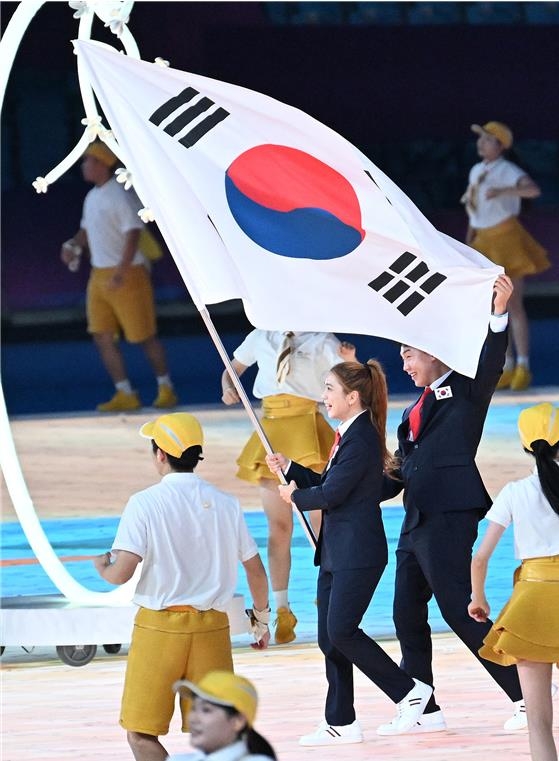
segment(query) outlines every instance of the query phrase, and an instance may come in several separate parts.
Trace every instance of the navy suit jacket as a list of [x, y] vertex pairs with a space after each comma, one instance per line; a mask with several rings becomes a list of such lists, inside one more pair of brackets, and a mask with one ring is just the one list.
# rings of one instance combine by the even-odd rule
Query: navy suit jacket
[[322, 510], [322, 522], [315, 555], [315, 564], [328, 571], [383, 566], [387, 564], [387, 543], [379, 503], [382, 491], [383, 469], [379, 436], [370, 419], [368, 412], [364, 412], [354, 420], [342, 437], [337, 451], [328, 469], [319, 474], [296, 463], [291, 464], [286, 474], [287, 479], [295, 481], [298, 488], [293, 492], [292, 499], [298, 509], [304, 511], [316, 509]]
[[492, 504], [475, 462], [476, 455], [490, 401], [503, 368], [507, 341], [507, 331], [495, 333], [490, 330], [484, 344], [475, 378], [471, 379], [453, 371], [442, 384], [441, 388], [450, 387], [452, 395], [437, 399], [435, 394], [429, 394], [423, 405], [421, 426], [416, 441], [408, 441], [409, 425], [408, 416], [413, 404], [405, 410], [398, 432], [399, 448], [396, 454], [401, 458], [400, 481], [395, 482], [385, 478], [383, 499], [395, 496], [403, 488], [407, 522], [419, 513], [427, 514], [478, 509], [481, 518]]

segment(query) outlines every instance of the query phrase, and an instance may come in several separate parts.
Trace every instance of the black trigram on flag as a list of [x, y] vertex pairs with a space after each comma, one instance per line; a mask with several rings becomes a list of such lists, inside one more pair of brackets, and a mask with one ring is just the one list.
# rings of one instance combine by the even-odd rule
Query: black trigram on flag
[[[201, 94], [192, 87], [186, 87], [181, 93], [162, 104], [150, 117], [149, 121], [158, 126], [173, 114], [177, 112], [174, 118], [162, 129], [171, 136], [175, 136], [182, 132], [189, 125], [196, 120], [196, 124], [177, 140], [188, 149], [197, 142], [215, 126], [226, 118], [230, 113], [221, 107], [211, 110], [216, 103], [207, 97], [195, 98]], [[204, 112], [209, 112], [202, 120], [198, 119]]]
[[430, 294], [446, 280], [446, 276], [436, 272], [431, 272], [425, 263], [412, 253], [406, 251], [390, 265], [388, 269], [368, 284], [374, 290], [380, 293], [388, 301], [394, 304], [405, 317], [422, 302], [426, 296]]

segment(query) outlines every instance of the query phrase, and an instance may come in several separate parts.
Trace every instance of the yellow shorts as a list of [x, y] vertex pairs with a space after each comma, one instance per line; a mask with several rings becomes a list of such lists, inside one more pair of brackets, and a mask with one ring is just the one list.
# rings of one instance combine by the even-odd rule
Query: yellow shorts
[[[172, 685], [178, 678], [197, 682], [209, 671], [216, 669], [233, 671], [228, 614], [214, 610], [191, 612], [178, 612], [170, 610], [155, 611], [140, 607], [136, 617], [128, 656], [121, 708], [120, 725], [130, 731], [156, 736], [167, 734], [175, 706], [175, 695], [172, 690]], [[181, 699], [182, 731], [187, 732], [190, 701]]]
[[108, 289], [108, 283], [115, 272], [115, 268], [100, 268], [92, 270], [87, 289], [87, 320], [89, 333], [111, 333], [118, 336], [122, 330], [127, 341], [131, 343], [141, 343], [156, 334], [156, 323], [154, 299], [150, 276], [143, 265], [131, 266], [126, 272], [124, 282], [118, 289]]

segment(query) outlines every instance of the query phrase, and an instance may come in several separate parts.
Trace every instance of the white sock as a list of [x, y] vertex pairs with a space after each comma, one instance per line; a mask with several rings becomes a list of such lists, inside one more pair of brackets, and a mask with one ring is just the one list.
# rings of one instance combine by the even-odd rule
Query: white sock
[[132, 388], [130, 383], [128, 379], [125, 379], [125, 380], [115, 383], [115, 387], [117, 391], [121, 391], [127, 394], [131, 394], [132, 392]]
[[505, 371], [514, 369], [515, 365], [514, 359], [507, 356], [505, 360], [505, 362], [503, 370]]
[[288, 591], [286, 588], [285, 590], [273, 591], [276, 609], [283, 607], [289, 608], [288, 599]]
[[157, 380], [158, 386], [164, 386], [162, 385], [168, 386], [172, 388], [174, 386], [173, 385], [168, 374], [160, 376], [157, 376]]
[[529, 365], [529, 357], [527, 356], [523, 356], [519, 355], [517, 358], [517, 366], [522, 366], [528, 369]]

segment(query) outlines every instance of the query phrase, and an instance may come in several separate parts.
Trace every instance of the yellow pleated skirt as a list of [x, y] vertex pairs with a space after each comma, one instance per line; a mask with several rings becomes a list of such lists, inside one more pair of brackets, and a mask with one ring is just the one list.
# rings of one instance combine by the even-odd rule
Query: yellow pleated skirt
[[[334, 438], [334, 431], [318, 410], [318, 405], [315, 401], [285, 394], [266, 397], [262, 400], [263, 416], [261, 420], [262, 427], [275, 452], [282, 452], [288, 458], [318, 472], [322, 471], [325, 467]], [[257, 484], [263, 479], [275, 479], [276, 477], [268, 468], [265, 461], [266, 452], [256, 432], [254, 432], [247, 442], [237, 460], [238, 467], [237, 476], [246, 481]]]
[[514, 586], [512, 595], [489, 631], [479, 652], [482, 657], [502, 665], [514, 665], [520, 660], [559, 664], [559, 556], [524, 560], [514, 575]]
[[518, 278], [543, 272], [551, 266], [546, 250], [537, 242], [514, 216], [492, 227], [477, 229], [475, 236], [470, 245], [495, 263], [502, 266], [505, 270], [506, 274], [512, 278]]

